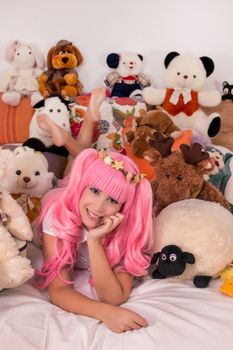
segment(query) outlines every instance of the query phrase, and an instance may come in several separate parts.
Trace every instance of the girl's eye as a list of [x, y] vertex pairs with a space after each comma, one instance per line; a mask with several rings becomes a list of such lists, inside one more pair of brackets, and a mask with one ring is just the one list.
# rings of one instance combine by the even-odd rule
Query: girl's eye
[[114, 199], [110, 197], [109, 200], [111, 203], [112, 204], [119, 204], [117, 203], [119, 202]]
[[91, 192], [95, 194], [99, 194], [99, 190], [96, 188], [92, 188], [94, 187], [90, 188]]

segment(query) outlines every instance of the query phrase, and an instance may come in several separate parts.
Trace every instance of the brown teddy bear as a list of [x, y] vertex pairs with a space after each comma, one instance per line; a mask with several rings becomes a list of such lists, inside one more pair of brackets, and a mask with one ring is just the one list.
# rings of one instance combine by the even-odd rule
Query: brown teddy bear
[[182, 143], [179, 150], [172, 152], [171, 151], [174, 140], [170, 137], [166, 138], [161, 133], [155, 133], [153, 136], [153, 140], [149, 140], [149, 143], [152, 148], [145, 152], [144, 156], [155, 168], [155, 179], [151, 182], [156, 206], [156, 213], [159, 213], [163, 208], [167, 207], [171, 203], [186, 199], [195, 198], [218, 203], [229, 210], [229, 205], [219, 190], [214, 186], [204, 180], [204, 174], [210, 173], [213, 169], [214, 163], [207, 152], [203, 152], [201, 144], [195, 143], [191, 146]]
[[181, 135], [181, 131], [175, 125], [171, 119], [168, 114], [160, 110], [152, 110], [147, 112], [145, 116], [136, 118], [136, 128], [129, 130], [126, 134], [127, 140], [131, 145], [131, 150], [135, 156], [143, 158], [144, 152], [151, 148], [150, 144], [147, 141], [152, 138], [155, 132], [160, 132], [167, 136], [172, 135], [175, 139]]
[[65, 40], [60, 40], [56, 45], [49, 50], [47, 57], [47, 66], [48, 70], [44, 72], [39, 76], [38, 80], [39, 86], [39, 90], [44, 97], [45, 98], [55, 93], [64, 97], [74, 97], [80, 94], [83, 87], [78, 78], [78, 75], [75, 69], [77, 67], [83, 62], [83, 58], [80, 52], [77, 47], [72, 44], [72, 42]]

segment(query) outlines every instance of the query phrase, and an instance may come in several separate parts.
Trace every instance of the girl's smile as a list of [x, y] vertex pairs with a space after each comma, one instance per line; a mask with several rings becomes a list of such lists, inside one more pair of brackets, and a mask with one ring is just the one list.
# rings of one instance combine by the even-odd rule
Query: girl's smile
[[99, 226], [103, 224], [106, 218], [110, 217], [110, 216], [115, 214], [121, 210], [122, 204], [118, 202], [107, 194], [94, 187], [86, 187], [81, 197], [79, 206], [81, 218], [82, 218], [83, 225], [87, 227], [87, 229], [91, 229]]

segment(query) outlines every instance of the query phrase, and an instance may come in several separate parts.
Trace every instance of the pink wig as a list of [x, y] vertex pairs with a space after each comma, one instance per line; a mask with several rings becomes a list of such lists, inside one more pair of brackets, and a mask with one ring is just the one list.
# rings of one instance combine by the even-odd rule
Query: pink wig
[[[82, 223], [79, 208], [79, 204], [82, 193], [86, 187], [95, 187], [109, 195], [117, 201], [124, 203], [121, 211], [124, 215], [124, 218], [120, 225], [112, 232], [105, 236], [102, 241], [108, 259], [111, 266], [119, 271], [126, 271], [135, 276], [142, 276], [147, 274], [147, 270], [149, 266], [154, 242], [152, 226], [152, 192], [150, 184], [145, 178], [136, 185], [130, 182], [121, 171], [117, 170], [106, 164], [99, 157], [98, 151], [91, 149], [87, 149], [77, 156], [73, 164], [71, 172], [61, 183], [60, 187], [49, 192], [44, 198], [42, 211], [37, 224], [39, 234], [42, 235], [41, 226], [43, 219], [51, 205], [55, 203], [53, 214], [53, 225], [56, 236], [56, 254], [45, 263], [41, 271], [36, 274], [44, 278], [41, 288], [46, 288], [56, 275], [63, 280], [60, 274], [62, 267], [69, 265], [72, 270], [76, 261], [76, 253], [82, 239]], [[136, 166], [129, 158], [118, 153], [110, 152], [111, 157], [124, 163], [124, 169], [132, 174], [139, 174], [138, 170]]]

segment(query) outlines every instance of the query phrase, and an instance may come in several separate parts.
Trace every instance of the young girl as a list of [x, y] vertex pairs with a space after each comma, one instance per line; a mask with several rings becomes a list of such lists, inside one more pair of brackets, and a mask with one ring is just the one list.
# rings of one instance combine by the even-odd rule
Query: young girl
[[[137, 329], [147, 326], [147, 321], [140, 315], [119, 305], [127, 301], [131, 291], [134, 276], [143, 276], [147, 274], [153, 248], [152, 211], [152, 193], [150, 183], [140, 175], [134, 163], [127, 157], [117, 153], [109, 153], [88, 149], [80, 153], [74, 161], [71, 172], [63, 181], [60, 187], [49, 192], [44, 199], [42, 210], [38, 223], [38, 227], [42, 237], [44, 256], [45, 261], [41, 272], [37, 272], [38, 284], [43, 288], [47, 287], [51, 302], [67, 311], [95, 318], [104, 322], [112, 331], [119, 332]], [[72, 285], [72, 273], [75, 268], [90, 269], [92, 283], [99, 300], [91, 299], [75, 290]]]

